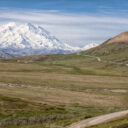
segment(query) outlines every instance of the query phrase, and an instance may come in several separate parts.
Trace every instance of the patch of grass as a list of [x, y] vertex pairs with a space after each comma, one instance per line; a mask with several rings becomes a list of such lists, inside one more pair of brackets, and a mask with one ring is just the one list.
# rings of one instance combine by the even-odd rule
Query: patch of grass
[[4, 96], [0, 96], [0, 103], [1, 101], [14, 102], [18, 102], [20, 100], [17, 98], [13, 98]]
[[[91, 117], [100, 115], [117, 111], [125, 109], [126, 108], [116, 107], [89, 107], [81, 106], [76, 104], [68, 105], [51, 105], [41, 104], [24, 100], [22, 100], [18, 98], [9, 97], [2, 95], [0, 97], [0, 120], [2, 127], [8, 126], [6, 127], [8, 128], [12, 128], [10, 127], [19, 128], [26, 127], [30, 128], [36, 126], [41, 127], [45, 126], [44, 127], [54, 128], [54, 126], [59, 127], [64, 127], [74, 122], [76, 122], [80, 120], [86, 119]], [[20, 107], [19, 105], [16, 105], [20, 103]], [[16, 106], [15, 108], [11, 106]], [[3, 106], [8, 105], [5, 107]], [[26, 106], [23, 105], [26, 104]], [[41, 124], [39, 125], [36, 124]], [[31, 126], [28, 125], [33, 125]]]

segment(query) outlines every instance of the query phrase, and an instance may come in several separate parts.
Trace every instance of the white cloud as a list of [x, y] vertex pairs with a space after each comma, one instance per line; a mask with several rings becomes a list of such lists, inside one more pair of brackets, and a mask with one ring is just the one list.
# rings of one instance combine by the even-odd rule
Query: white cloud
[[18, 23], [22, 23], [29, 22], [36, 24], [38, 24], [42, 26], [53, 34], [61, 40], [75, 46], [81, 46], [91, 42], [98, 43], [100, 43], [111, 37], [112, 37], [117, 34], [128, 30], [128, 18], [115, 17], [111, 16], [92, 16], [85, 14], [76, 14], [66, 13], [54, 10], [52, 11], [47, 11], [27, 10], [14, 10], [4, 9], [0, 9], [0, 24], [4, 24], [9, 22], [14, 21]]

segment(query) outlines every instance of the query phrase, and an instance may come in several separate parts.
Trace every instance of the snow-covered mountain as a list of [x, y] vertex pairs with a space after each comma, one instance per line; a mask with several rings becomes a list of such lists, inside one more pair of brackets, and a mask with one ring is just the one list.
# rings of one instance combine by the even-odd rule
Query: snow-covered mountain
[[60, 41], [55, 37], [50, 35], [50, 33], [44, 29], [42, 27], [30, 24], [31, 23], [17, 25], [16, 23], [7, 23], [9, 24], [3, 25], [0, 28], [0, 50], [13, 54], [25, 55], [40, 54], [46, 54], [61, 53], [59, 54], [71, 53], [80, 50], [80, 48], [78, 47], [73, 47], [65, 43], [63, 43]]
[[[0, 50], [7, 53], [19, 55], [23, 56], [28, 55], [47, 54], [65, 54], [80, 51], [90, 48], [90, 46], [85, 46], [84, 48], [74, 47], [62, 42], [55, 37], [50, 35], [50, 33], [43, 28], [39, 26], [28, 23], [26, 24], [17, 24], [13, 22], [0, 26]], [[91, 46], [92, 48], [92, 45]]]
[[81, 47], [82, 51], [84, 50], [87, 50], [94, 47], [98, 46], [99, 45], [95, 43], [91, 43], [86, 45], [82, 48]]

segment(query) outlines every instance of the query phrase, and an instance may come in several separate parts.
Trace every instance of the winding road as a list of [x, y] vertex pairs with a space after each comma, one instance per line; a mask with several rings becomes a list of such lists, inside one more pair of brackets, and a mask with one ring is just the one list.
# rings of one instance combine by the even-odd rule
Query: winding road
[[103, 123], [115, 120], [127, 115], [128, 115], [128, 110], [124, 111], [118, 112], [113, 113], [100, 116], [91, 118], [84, 120], [81, 121], [77, 123], [70, 125], [72, 126], [66, 127], [69, 128], [85, 128], [91, 126], [97, 125]]

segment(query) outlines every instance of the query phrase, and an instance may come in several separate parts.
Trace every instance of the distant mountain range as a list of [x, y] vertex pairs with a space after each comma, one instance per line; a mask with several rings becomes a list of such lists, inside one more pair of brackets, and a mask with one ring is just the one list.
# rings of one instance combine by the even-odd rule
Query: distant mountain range
[[[90, 48], [94, 47], [98, 44], [89, 44], [84, 47], [85, 48], [74, 47], [62, 42], [55, 37], [50, 35], [50, 33], [43, 28], [39, 26], [34, 25], [29, 23], [25, 24], [21, 24], [17, 25], [17, 24], [13, 22], [1, 26], [0, 29], [0, 52], [1, 50], [3, 54], [6, 53], [10, 54], [14, 56], [17, 55], [24, 56], [29, 55], [48, 54], [66, 54], [75, 52], [89, 49]], [[2, 56], [0, 55], [0, 57], [4, 57]]]

